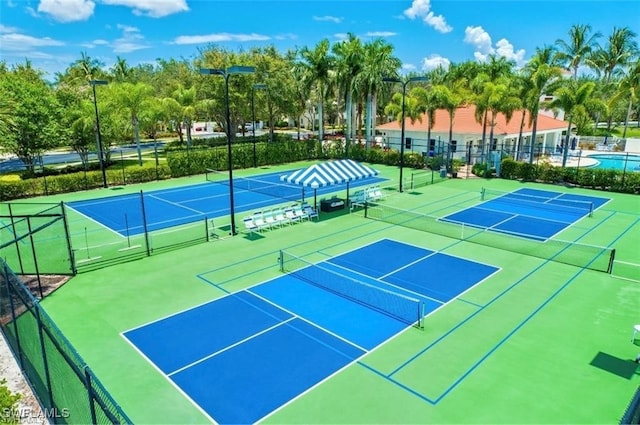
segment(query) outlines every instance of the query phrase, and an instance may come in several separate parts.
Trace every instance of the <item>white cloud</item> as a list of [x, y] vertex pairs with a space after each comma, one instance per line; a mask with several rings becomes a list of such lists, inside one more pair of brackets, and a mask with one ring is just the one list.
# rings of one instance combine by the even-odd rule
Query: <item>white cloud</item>
[[336, 33], [332, 36], [334, 36], [334, 38], [340, 41], [345, 40], [347, 40], [349, 36], [348, 37], [348, 33]]
[[415, 65], [411, 64], [405, 64], [403, 63], [401, 67], [403, 70], [411, 72], [411, 71], [415, 71], [417, 68]]
[[18, 29], [15, 27], [11, 27], [0, 24], [0, 33], [11, 33], [18, 32]]
[[108, 41], [101, 39], [97, 39], [90, 42], [80, 44], [82, 45], [80, 46], [91, 49], [97, 47], [95, 46], [104, 45], [108, 45], [109, 43]]
[[114, 53], [127, 53], [147, 48], [150, 47], [143, 43], [144, 37], [138, 28], [130, 26], [118, 24], [116, 27], [122, 31], [122, 37], [115, 40], [112, 45]]
[[95, 4], [93, 0], [41, 0], [36, 10], [39, 12], [48, 14], [54, 19], [60, 22], [66, 23], [67, 22], [82, 21], [86, 20], [93, 15]]
[[337, 24], [342, 23], [343, 19], [342, 17], [328, 16], [313, 16], [313, 20], [316, 21], [323, 21], [332, 22]]
[[193, 44], [202, 44], [207, 43], [226, 42], [228, 41], [233, 42], [264, 41], [270, 40], [271, 37], [264, 35], [254, 33], [248, 34], [215, 33], [215, 34], [188, 36], [180, 36], [174, 39], [173, 43], [178, 45]]
[[103, 4], [118, 6], [123, 6], [132, 8], [134, 14], [139, 15], [149, 16], [154, 18], [158, 18], [190, 10], [185, 0], [102, 0]]
[[279, 40], [293, 40], [298, 38], [296, 34], [290, 33], [285, 33], [283, 34], [279, 34], [274, 36], [274, 39]]
[[475, 47], [477, 51], [484, 54], [488, 54], [493, 53], [492, 41], [490, 35], [480, 26], [474, 27], [470, 26], [465, 29], [465, 33], [464, 42], [471, 44]]
[[496, 53], [500, 56], [502, 56], [510, 60], [515, 61], [518, 66], [522, 67], [525, 63], [524, 57], [525, 53], [525, 49], [519, 49], [515, 52], [513, 45], [507, 40], [503, 38], [496, 43]]
[[3, 51], [29, 51], [34, 48], [43, 47], [49, 47], [64, 46], [63, 42], [48, 37], [38, 38], [23, 34], [15, 33], [7, 33], [5, 34], [0, 34], [0, 44], [2, 47]]
[[438, 67], [442, 67], [446, 69], [450, 66], [450, 60], [437, 54], [432, 54], [427, 57], [423, 58], [422, 63], [422, 70], [428, 70], [437, 69]]
[[370, 37], [390, 37], [398, 35], [396, 34], [398, 33], [387, 31], [373, 31], [365, 33], [365, 36]]
[[441, 33], [446, 33], [450, 32], [454, 29], [446, 23], [446, 19], [441, 15], [436, 15], [431, 9], [430, 0], [413, 0], [411, 7], [407, 9], [403, 12], [405, 16], [412, 20], [418, 18], [422, 19], [426, 24], [432, 27], [437, 31]]
[[470, 26], [465, 29], [464, 42], [475, 46], [474, 56], [477, 61], [482, 62], [487, 61], [490, 55], [494, 54], [516, 62], [517, 66], [523, 66], [525, 62], [524, 58], [526, 50], [522, 49], [515, 50], [513, 45], [506, 39], [501, 39], [493, 47], [491, 36], [480, 26]]

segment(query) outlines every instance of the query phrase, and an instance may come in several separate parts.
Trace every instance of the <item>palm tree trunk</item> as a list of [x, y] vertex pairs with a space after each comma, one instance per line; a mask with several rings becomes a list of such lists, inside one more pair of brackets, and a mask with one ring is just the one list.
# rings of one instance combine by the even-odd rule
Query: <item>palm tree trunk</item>
[[562, 167], [564, 168], [566, 165], [569, 147], [569, 142], [571, 133], [572, 119], [572, 114], [570, 117], [565, 140], [563, 147]]
[[482, 126], [483, 126], [482, 130], [481, 149], [481, 154], [480, 163], [484, 163], [485, 154], [486, 136], [486, 126], [488, 115], [488, 109], [484, 114]]
[[515, 154], [515, 161], [519, 160], [520, 155], [520, 151], [522, 148], [522, 137], [523, 131], [526, 115], [526, 111], [527, 110], [523, 109], [523, 113], [519, 129], [519, 133], [518, 138]]
[[532, 164], [535, 151], [535, 145], [537, 134], [537, 121], [538, 117], [537, 114], [533, 116], [532, 127], [531, 143], [529, 159], [529, 164]]
[[627, 130], [632, 107], [632, 101], [630, 98], [628, 105], [627, 113], [626, 114], [624, 127], [622, 137], [624, 139], [626, 139], [626, 134]]
[[366, 109], [365, 118], [366, 116], [365, 129], [365, 144], [367, 151], [370, 146], [370, 136], [372, 124], [372, 94], [368, 92], [367, 96]]
[[345, 143], [345, 152], [348, 159], [348, 154], [351, 137], [352, 129], [352, 93], [348, 89], [346, 97], [346, 109], [345, 107], [346, 112], [345, 116], [346, 120]]
[[140, 142], [139, 131], [139, 123], [137, 117], [134, 116], [132, 119], [134, 128], [134, 136], [136, 144], [138, 159], [139, 166], [142, 166], [142, 159]]

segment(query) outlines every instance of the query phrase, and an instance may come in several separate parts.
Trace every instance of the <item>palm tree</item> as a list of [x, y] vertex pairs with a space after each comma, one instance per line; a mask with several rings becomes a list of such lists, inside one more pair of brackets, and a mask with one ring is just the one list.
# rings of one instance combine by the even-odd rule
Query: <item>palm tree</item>
[[576, 24], [571, 27], [568, 33], [569, 37], [569, 42], [559, 39], [555, 42], [558, 48], [557, 59], [566, 66], [567, 69], [572, 71], [573, 79], [577, 79], [577, 74], [579, 66], [589, 60], [592, 53], [597, 46], [597, 40], [602, 34], [598, 32], [591, 34], [592, 29], [590, 25], [584, 25]]
[[420, 112], [424, 114], [427, 121], [427, 146], [430, 147], [431, 135], [431, 131], [435, 124], [436, 114], [437, 109], [440, 107], [440, 101], [437, 96], [437, 93], [433, 91], [431, 86], [426, 89], [422, 87], [414, 87], [410, 92], [410, 97], [416, 99], [417, 103], [417, 107]]
[[196, 92], [196, 88], [194, 87], [187, 89], [180, 85], [172, 94], [172, 98], [174, 98], [180, 106], [181, 110], [181, 116], [178, 125], [178, 131], [180, 139], [182, 140], [182, 129], [186, 129], [186, 137], [187, 149], [190, 149], [192, 140], [191, 135], [191, 129], [193, 120], [195, 116]]
[[366, 114], [365, 135], [367, 149], [372, 138], [373, 130], [376, 124], [377, 94], [383, 83], [383, 77], [396, 77], [399, 69], [401, 65], [401, 61], [393, 55], [393, 46], [382, 39], [376, 39], [364, 45], [364, 59], [362, 71], [356, 78], [356, 83], [361, 93], [366, 93]]
[[126, 82], [113, 86], [115, 93], [114, 99], [118, 109], [125, 109], [129, 115], [134, 132], [134, 138], [137, 148], [139, 166], [142, 166], [142, 158], [139, 133], [139, 121], [138, 117], [142, 107], [148, 99], [154, 92], [154, 88], [146, 84], [140, 83], [134, 84]]
[[128, 65], [126, 59], [122, 58], [119, 55], [116, 59], [116, 63], [112, 67], [110, 71], [114, 78], [114, 81], [119, 82], [123, 82], [128, 81], [132, 73], [132, 69]]
[[345, 112], [346, 124], [345, 143], [346, 141], [345, 154], [348, 158], [348, 150], [350, 141], [353, 137], [353, 118], [354, 114], [353, 99], [354, 85], [356, 78], [362, 69], [363, 54], [364, 50], [361, 41], [352, 33], [348, 33], [348, 39], [333, 46], [333, 52], [336, 57], [337, 80], [341, 82], [341, 89], [345, 94], [346, 111]]
[[524, 69], [524, 76], [528, 83], [529, 89], [523, 99], [523, 105], [529, 112], [529, 123], [532, 127], [531, 143], [529, 154], [529, 164], [533, 162], [539, 110], [541, 96], [553, 92], [562, 77], [562, 71], [555, 61], [554, 49], [548, 46], [536, 49], [536, 53], [526, 65]]
[[617, 92], [615, 96], [616, 99], [628, 98], [628, 104], [622, 137], [626, 139], [629, 118], [631, 114], [632, 105], [640, 100], [640, 61], [637, 60], [630, 65], [624, 78], [620, 81]]
[[609, 83], [611, 79], [616, 73], [621, 71], [638, 52], [638, 46], [635, 40], [636, 34], [627, 27], [619, 28], [614, 28], [612, 34], [610, 35], [604, 48], [599, 48], [593, 53], [592, 62], [596, 65], [603, 76], [605, 83]]
[[548, 105], [555, 110], [562, 109], [569, 118], [565, 139], [563, 143], [563, 152], [562, 167], [566, 166], [567, 157], [572, 126], [574, 117], [580, 113], [584, 113], [591, 96], [595, 88], [595, 83], [591, 81], [580, 83], [575, 80], [571, 80], [554, 92], [555, 98]]
[[329, 40], [323, 39], [317, 44], [313, 50], [305, 47], [300, 50], [300, 64], [305, 70], [305, 77], [313, 82], [316, 92], [318, 111], [318, 136], [319, 140], [323, 140], [324, 136], [323, 131], [323, 111], [324, 99], [329, 81], [330, 77], [330, 71], [333, 66], [334, 59], [330, 52], [330, 45]]

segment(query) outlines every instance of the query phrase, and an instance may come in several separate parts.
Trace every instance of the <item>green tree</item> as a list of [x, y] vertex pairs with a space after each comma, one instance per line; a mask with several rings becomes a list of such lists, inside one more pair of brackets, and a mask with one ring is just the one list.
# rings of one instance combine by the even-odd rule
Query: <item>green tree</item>
[[364, 45], [364, 61], [362, 67], [362, 71], [357, 75], [355, 83], [358, 87], [358, 91], [366, 95], [366, 111], [365, 136], [368, 149], [376, 123], [377, 109], [377, 99], [378, 93], [383, 85], [383, 77], [390, 77], [399, 78], [398, 72], [401, 65], [401, 61], [393, 55], [394, 51], [394, 47], [383, 39], [376, 39]]
[[3, 142], [6, 150], [16, 155], [32, 173], [37, 162], [45, 151], [57, 147], [64, 136], [61, 124], [62, 110], [52, 90], [42, 78], [41, 73], [33, 69], [28, 62], [24, 65], [19, 65], [9, 72], [0, 74], [0, 93], [2, 93], [5, 104], [12, 106], [12, 110], [4, 115], [4, 121], [9, 124], [11, 131], [6, 136]]
[[330, 52], [330, 44], [328, 39], [323, 39], [312, 49], [304, 47], [299, 51], [300, 59], [300, 64], [305, 70], [305, 77], [312, 81], [317, 102], [318, 130], [318, 137], [321, 141], [324, 136], [324, 114], [323, 112], [324, 100], [330, 77], [330, 72], [334, 64], [334, 58]]
[[333, 52], [336, 57], [337, 78], [341, 85], [340, 89], [345, 95], [345, 111], [346, 129], [345, 136], [347, 157], [349, 144], [354, 135], [353, 128], [354, 109], [353, 100], [353, 96], [356, 79], [362, 70], [363, 64], [364, 49], [360, 39], [356, 37], [353, 33], [348, 33], [348, 38], [333, 46]]
[[597, 39], [601, 37], [601, 33], [597, 32], [591, 35], [592, 29], [590, 25], [584, 25], [576, 24], [571, 27], [568, 33], [569, 40], [565, 41], [561, 39], [556, 40], [556, 45], [558, 49], [557, 54], [557, 58], [566, 68], [572, 72], [573, 80], [577, 79], [579, 66], [585, 63], [588, 63], [595, 48], [597, 48]]
[[523, 94], [523, 106], [529, 113], [529, 123], [532, 127], [532, 132], [530, 149], [529, 154], [529, 163], [532, 164], [534, 155], [537, 126], [541, 96], [552, 92], [562, 79], [562, 71], [555, 61], [554, 50], [551, 46], [545, 46], [536, 50], [536, 52], [526, 65], [523, 71], [524, 78], [528, 84], [528, 88]]
[[139, 115], [142, 107], [145, 103], [154, 93], [153, 87], [142, 83], [132, 84], [134, 83], [122, 83], [120, 84], [115, 84], [111, 87], [112, 91], [112, 100], [114, 104], [114, 108], [119, 111], [125, 111], [129, 117], [133, 130], [135, 143], [137, 147], [138, 161], [139, 165], [142, 166], [142, 157], [140, 144], [139, 125]]
[[595, 83], [590, 81], [583, 83], [573, 80], [571, 80], [554, 92], [555, 98], [548, 105], [555, 110], [562, 109], [565, 113], [565, 120], [567, 116], [569, 120], [565, 139], [563, 142], [563, 154], [562, 167], [566, 166], [569, 143], [574, 118], [579, 114], [585, 113], [590, 98], [595, 88]]

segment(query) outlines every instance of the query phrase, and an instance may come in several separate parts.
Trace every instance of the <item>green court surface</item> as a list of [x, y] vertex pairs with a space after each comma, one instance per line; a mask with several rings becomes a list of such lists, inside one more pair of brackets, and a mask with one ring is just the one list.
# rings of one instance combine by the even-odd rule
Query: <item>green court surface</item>
[[[242, 232], [234, 238], [226, 237], [224, 229], [217, 229], [223, 238], [78, 274], [41, 303], [134, 423], [156, 424], [207, 423], [207, 418], [166, 378], [124, 339], [122, 332], [278, 276], [278, 252], [282, 249], [314, 262], [387, 238], [495, 266], [501, 270], [427, 317], [424, 330], [411, 327], [262, 419], [263, 423], [284, 424], [317, 423], [483, 423], [618, 423], [640, 382], [640, 366], [631, 360], [640, 352], [640, 339], [631, 344], [632, 326], [640, 322], [640, 196], [493, 179], [454, 179], [398, 194], [396, 167], [375, 166], [389, 181], [382, 204], [440, 217], [480, 202], [481, 187], [508, 192], [524, 187], [611, 198], [610, 202], [557, 235], [557, 239], [616, 248], [614, 275], [364, 218], [363, 211], [322, 213], [319, 221], [305, 222], [249, 236]], [[127, 187], [117, 193], [203, 182], [203, 175], [191, 178]], [[46, 201], [75, 200], [116, 194], [109, 189], [50, 197]], [[448, 275], [431, 275], [423, 278], [445, 280], [459, 272], [451, 269]], [[258, 171], [270, 172], [304, 166], [297, 164]], [[72, 229], [81, 218], [69, 212]], [[76, 235], [71, 242], [81, 244], [81, 237]], [[372, 263], [386, 259], [371, 258]]]

